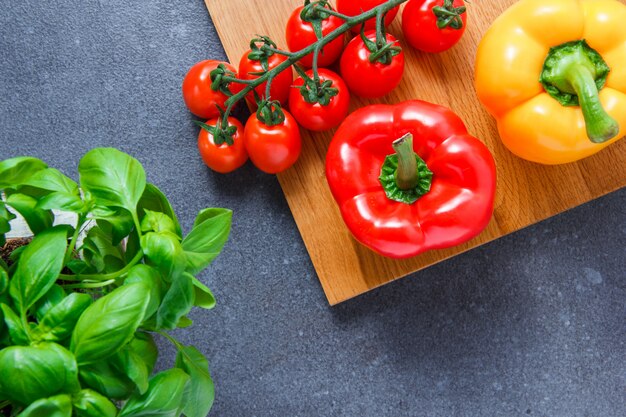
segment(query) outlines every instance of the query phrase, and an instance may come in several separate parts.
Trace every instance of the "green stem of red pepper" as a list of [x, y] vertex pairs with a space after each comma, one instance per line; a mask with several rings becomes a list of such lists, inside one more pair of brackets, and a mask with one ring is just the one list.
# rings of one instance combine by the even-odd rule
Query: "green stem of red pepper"
[[411, 134], [406, 134], [392, 143], [392, 146], [396, 153], [398, 164], [395, 176], [396, 184], [400, 190], [408, 190], [414, 188], [418, 185], [419, 178], [415, 153], [413, 150], [413, 138]]
[[379, 180], [388, 198], [392, 200], [408, 204], [412, 204], [429, 191], [431, 186], [433, 173], [429, 169], [425, 162], [417, 155], [413, 149], [413, 138], [412, 134], [408, 133], [391, 143], [396, 153], [387, 156], [381, 169]]

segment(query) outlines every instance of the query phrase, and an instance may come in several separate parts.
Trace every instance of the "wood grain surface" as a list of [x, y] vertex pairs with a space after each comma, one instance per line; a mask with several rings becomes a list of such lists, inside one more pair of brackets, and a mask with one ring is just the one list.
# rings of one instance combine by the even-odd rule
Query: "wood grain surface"
[[[580, 162], [558, 166], [545, 166], [525, 161], [511, 154], [499, 140], [494, 119], [483, 109], [477, 99], [473, 84], [473, 65], [478, 42], [493, 20], [515, 0], [474, 1], [469, 5], [468, 28], [459, 44], [443, 54], [429, 55], [405, 46], [406, 64], [403, 80], [399, 87], [383, 99], [371, 100], [352, 98], [351, 110], [374, 102], [391, 103], [417, 98], [450, 107], [464, 120], [471, 134], [481, 139], [491, 150], [496, 160], [498, 179], [494, 216], [482, 235], [456, 248], [432, 251], [407, 260], [393, 260], [378, 255], [356, 242], [345, 226], [325, 180], [325, 155], [333, 132], [313, 134], [304, 130], [302, 155], [296, 165], [278, 178], [328, 300], [333, 305], [406, 275], [608, 193], [626, 185], [626, 140], [621, 140], [595, 155]], [[250, 0], [205, 0], [206, 4], [231, 63], [237, 65], [251, 38], [258, 34], [268, 35], [281, 47], [285, 47], [284, 27], [291, 10], [303, 2], [296, 0], [254, 1]], [[389, 29], [405, 45], [400, 28], [400, 14]]]

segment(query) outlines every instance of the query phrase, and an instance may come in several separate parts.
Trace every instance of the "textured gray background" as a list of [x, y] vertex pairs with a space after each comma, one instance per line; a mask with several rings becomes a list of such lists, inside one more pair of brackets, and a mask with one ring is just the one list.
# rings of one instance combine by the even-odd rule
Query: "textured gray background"
[[[0, 0], [0, 159], [25, 154], [37, 156], [75, 178], [78, 159], [95, 146], [113, 146], [132, 154], [144, 164], [149, 178], [170, 197], [185, 230], [191, 227], [195, 213], [206, 205], [234, 208], [234, 230], [224, 252], [202, 277], [217, 295], [218, 305], [212, 312], [194, 311], [194, 329], [176, 333], [182, 341], [196, 345], [209, 357], [218, 395], [211, 415], [218, 416], [619, 416], [626, 416], [626, 282], [624, 278], [626, 235], [626, 189], [617, 192], [333, 308], [328, 306], [277, 181], [248, 165], [231, 176], [214, 175], [201, 163], [196, 146], [197, 130], [182, 101], [179, 87], [187, 68], [201, 59], [226, 57], [202, 1], [57, 0], [49, 1]], [[161, 340], [163, 366], [173, 361], [175, 351]]]

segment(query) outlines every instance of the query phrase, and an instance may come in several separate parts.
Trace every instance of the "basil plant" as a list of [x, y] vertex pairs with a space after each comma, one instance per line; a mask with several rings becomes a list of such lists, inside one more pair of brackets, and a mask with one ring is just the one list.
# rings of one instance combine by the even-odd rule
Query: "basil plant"
[[[184, 346], [167, 332], [174, 329], [191, 326], [193, 322], [186, 316], [194, 306], [210, 310], [216, 304], [213, 294], [196, 276], [219, 254], [230, 232], [232, 212], [226, 209], [210, 208], [200, 211], [190, 232], [185, 235], [168, 200], [156, 186], [147, 183], [144, 169], [136, 159], [113, 148], [98, 148], [87, 153], [79, 162], [80, 185], [35, 157], [17, 157], [0, 162], [0, 248], [4, 245], [15, 212], [22, 216], [34, 235], [28, 244], [15, 249], [6, 260], [0, 260], [0, 414], [23, 417], [40, 416], [67, 417], [206, 416], [213, 402], [214, 390], [206, 358], [194, 346]], [[174, 368], [153, 374], [158, 353], [154, 335], [168, 339], [178, 350]], [[76, 213], [76, 225], [54, 224], [54, 210]]]

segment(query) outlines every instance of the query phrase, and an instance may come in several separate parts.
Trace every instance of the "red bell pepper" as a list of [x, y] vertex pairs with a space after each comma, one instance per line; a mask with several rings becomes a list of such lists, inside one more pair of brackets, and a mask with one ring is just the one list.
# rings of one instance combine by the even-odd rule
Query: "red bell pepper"
[[404, 258], [414, 256], [427, 250], [454, 246], [477, 236], [487, 225], [492, 215], [496, 181], [496, 170], [492, 155], [483, 143], [469, 135], [461, 119], [449, 109], [423, 101], [413, 100], [394, 105], [370, 105], [356, 111], [347, 117], [335, 133], [328, 151], [326, 161], [326, 176], [333, 195], [339, 206], [344, 221], [356, 239], [369, 248], [383, 255], [394, 258]]

